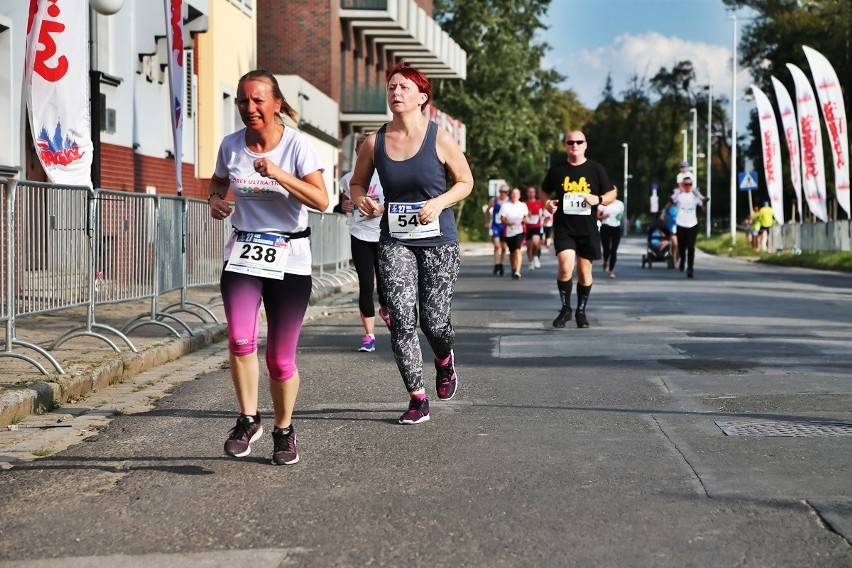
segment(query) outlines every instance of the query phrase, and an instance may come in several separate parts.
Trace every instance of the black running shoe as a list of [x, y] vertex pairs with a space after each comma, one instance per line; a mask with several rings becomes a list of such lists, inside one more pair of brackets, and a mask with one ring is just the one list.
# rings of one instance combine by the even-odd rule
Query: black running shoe
[[286, 429], [274, 427], [272, 435], [274, 443], [274, 448], [271, 462], [274, 465], [289, 465], [297, 463], [299, 459], [297, 448], [296, 436], [292, 424]]
[[453, 398], [457, 388], [458, 379], [454, 366], [454, 353], [451, 351], [449, 362], [445, 365], [441, 365], [435, 358], [436, 378], [436, 390], [439, 399], [446, 400]]
[[576, 324], [578, 328], [588, 328], [589, 324], [588, 320], [584, 311], [576, 311], [574, 315], [575, 316]]
[[399, 417], [399, 424], [417, 424], [430, 420], [428, 399], [420, 399], [412, 397], [410, 400], [408, 410]]
[[556, 328], [565, 328], [566, 322], [571, 320], [572, 315], [572, 311], [570, 306], [564, 305], [560, 311], [558, 316], [554, 319], [552, 325]]
[[229, 436], [224, 445], [224, 452], [228, 455], [236, 457], [243, 457], [249, 455], [251, 451], [250, 444], [256, 440], [262, 435], [263, 431], [260, 421], [260, 414], [253, 416], [240, 415], [236, 423], [229, 433]]

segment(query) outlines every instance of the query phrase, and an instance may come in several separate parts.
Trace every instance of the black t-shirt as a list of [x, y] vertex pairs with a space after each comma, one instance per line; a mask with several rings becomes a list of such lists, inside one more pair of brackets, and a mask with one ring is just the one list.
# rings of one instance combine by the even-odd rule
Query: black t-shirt
[[614, 188], [603, 166], [589, 159], [577, 166], [565, 162], [554, 165], [548, 171], [542, 185], [542, 190], [548, 195], [548, 199], [556, 199], [559, 203], [554, 219], [554, 229], [561, 229], [572, 235], [591, 235], [597, 233], [597, 206], [590, 206], [583, 202], [583, 195], [590, 194], [601, 196]]

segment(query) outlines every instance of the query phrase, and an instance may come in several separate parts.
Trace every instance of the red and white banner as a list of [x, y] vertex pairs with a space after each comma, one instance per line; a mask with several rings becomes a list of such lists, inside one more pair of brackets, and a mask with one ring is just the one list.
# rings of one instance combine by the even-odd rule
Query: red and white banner
[[787, 90], [777, 78], [771, 77], [785, 137], [790, 158], [790, 175], [796, 198], [799, 222], [802, 220], [802, 191], [801, 160], [799, 133], [794, 106]]
[[776, 222], [780, 225], [784, 225], [783, 190], [781, 167], [780, 140], [776, 117], [770, 101], [763, 91], [755, 85], [751, 85], [757, 107], [761, 136], [762, 153], [764, 168], [764, 175], [770, 202]]
[[806, 201], [812, 213], [822, 221], [827, 222], [826, 189], [824, 162], [819, 113], [814, 92], [804, 72], [794, 65], [786, 64], [794, 79], [801, 146], [803, 190]]
[[170, 99], [170, 112], [173, 135], [174, 155], [176, 170], [176, 181], [177, 195], [182, 195], [182, 153], [184, 92], [185, 88], [184, 71], [185, 64], [184, 47], [183, 0], [164, 0], [166, 23], [167, 47], [169, 54], [168, 72]]
[[91, 175], [93, 148], [91, 137], [88, 42], [89, 28], [89, 0], [30, 0], [26, 42], [25, 89], [30, 128], [40, 161], [50, 181], [61, 184], [92, 186]]
[[837, 74], [827, 59], [819, 52], [807, 46], [803, 46], [811, 71], [831, 144], [834, 168], [834, 176], [837, 200], [848, 216], [852, 217], [850, 209], [850, 179], [849, 156], [846, 114], [843, 96]]

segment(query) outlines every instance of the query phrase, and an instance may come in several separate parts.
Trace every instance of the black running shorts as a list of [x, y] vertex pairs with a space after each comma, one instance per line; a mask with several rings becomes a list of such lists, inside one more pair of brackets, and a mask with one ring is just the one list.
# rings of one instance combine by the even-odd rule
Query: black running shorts
[[554, 236], [554, 243], [557, 254], [564, 250], [574, 250], [579, 257], [589, 260], [598, 260], [602, 258], [601, 242], [599, 234], [587, 235], [570, 235], [556, 228]]

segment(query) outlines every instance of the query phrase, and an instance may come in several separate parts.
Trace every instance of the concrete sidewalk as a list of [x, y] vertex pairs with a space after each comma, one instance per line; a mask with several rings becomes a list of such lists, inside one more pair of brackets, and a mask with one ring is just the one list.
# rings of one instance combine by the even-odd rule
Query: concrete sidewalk
[[[50, 346], [67, 331], [85, 324], [87, 319], [86, 308], [75, 308], [20, 318], [16, 322], [14, 339], [34, 344], [48, 351], [66, 373], [60, 373], [50, 361], [37, 351], [16, 343], [9, 348], [1, 338], [0, 373], [0, 428], [6, 428], [34, 415], [42, 414], [153, 369], [226, 339], [227, 330], [218, 286], [190, 289], [188, 300], [206, 306], [216, 317], [216, 321], [203, 311], [186, 304], [192, 312], [173, 312], [191, 331], [173, 319], [161, 320], [179, 332], [179, 336], [158, 324], [144, 324], [126, 335], [138, 352], [134, 352], [121, 337], [101, 327], [95, 327], [93, 331], [108, 338], [119, 348], [118, 352], [103, 339], [88, 336], [74, 337], [51, 350]], [[151, 321], [152, 306], [150, 300], [98, 305], [96, 311], [95, 322], [119, 330], [135, 318]], [[340, 291], [342, 287], [328, 283], [321, 283], [315, 287], [306, 319], [316, 317], [314, 303]], [[158, 308], [161, 312], [168, 306], [181, 301], [179, 291], [158, 297]], [[42, 365], [49, 374], [45, 375], [32, 363], [18, 355], [32, 358]], [[352, 282], [355, 277], [347, 276], [342, 282]]]

